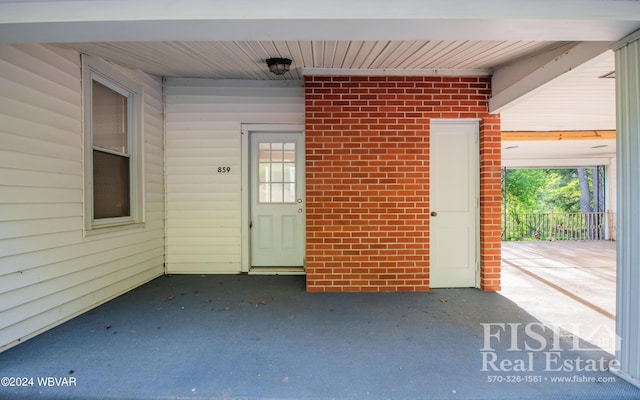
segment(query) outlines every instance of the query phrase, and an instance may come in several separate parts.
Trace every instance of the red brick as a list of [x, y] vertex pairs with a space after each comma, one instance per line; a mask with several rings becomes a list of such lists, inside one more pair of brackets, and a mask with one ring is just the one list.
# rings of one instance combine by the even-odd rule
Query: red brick
[[429, 159], [429, 122], [431, 118], [480, 118], [481, 210], [481, 289], [486, 290], [500, 290], [500, 116], [488, 114], [488, 97], [490, 93], [490, 77], [324, 77], [305, 77], [307, 179], [307, 291], [429, 291]]

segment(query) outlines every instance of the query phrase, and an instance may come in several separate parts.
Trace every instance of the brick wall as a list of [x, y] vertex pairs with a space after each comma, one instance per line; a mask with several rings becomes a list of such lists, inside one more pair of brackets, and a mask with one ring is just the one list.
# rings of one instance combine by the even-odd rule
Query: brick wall
[[307, 291], [428, 291], [429, 287], [429, 124], [430, 118], [482, 118], [480, 137], [481, 211], [481, 287], [486, 290], [499, 290], [500, 284], [500, 126], [499, 116], [487, 114], [490, 77], [334, 77], [313, 76], [305, 78], [307, 221]]
[[487, 291], [498, 291], [501, 287], [500, 271], [501, 265], [501, 202], [502, 196], [501, 173], [501, 133], [499, 116], [484, 114], [480, 126], [480, 261], [481, 265], [480, 276], [480, 288]]

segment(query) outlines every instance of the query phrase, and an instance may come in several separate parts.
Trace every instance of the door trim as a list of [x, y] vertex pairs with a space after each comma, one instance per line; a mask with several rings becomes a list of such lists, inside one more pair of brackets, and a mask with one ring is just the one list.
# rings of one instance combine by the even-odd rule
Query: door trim
[[[475, 163], [476, 172], [474, 175], [475, 198], [475, 212], [474, 216], [475, 222], [475, 240], [473, 252], [475, 259], [474, 265], [475, 269], [475, 287], [479, 289], [481, 281], [480, 250], [481, 245], [480, 206], [480, 200], [481, 196], [480, 191], [480, 176], [481, 172], [480, 167], [480, 127], [481, 119], [477, 118], [461, 118], [457, 119], [453, 118], [447, 118], [437, 119], [430, 119], [430, 126], [434, 124], [471, 124], [475, 126], [476, 130], [475, 129], [474, 151], [476, 156], [474, 161]], [[431, 158], [429, 162], [431, 163]]]
[[[245, 124], [241, 124], [241, 214], [241, 273], [249, 273], [251, 269], [251, 258], [250, 225], [251, 214], [250, 203], [250, 137], [251, 133], [302, 133], [304, 137], [304, 124], [258, 124], [249, 123]], [[286, 271], [272, 270], [273, 273], [286, 273]]]

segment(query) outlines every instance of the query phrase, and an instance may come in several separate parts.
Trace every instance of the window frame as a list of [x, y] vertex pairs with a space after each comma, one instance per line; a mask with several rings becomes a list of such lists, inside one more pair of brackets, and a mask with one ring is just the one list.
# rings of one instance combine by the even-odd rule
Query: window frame
[[[83, 136], [84, 142], [83, 150], [84, 171], [84, 227], [87, 234], [123, 229], [144, 225], [144, 207], [143, 136], [143, 109], [144, 87], [132, 78], [105, 61], [94, 57], [83, 55], [82, 59], [83, 104], [84, 110]], [[127, 154], [129, 158], [129, 176], [130, 216], [94, 219], [94, 195], [93, 152], [95, 148], [93, 142], [93, 84], [94, 80], [127, 98]], [[106, 151], [114, 154], [122, 155], [118, 152]], [[98, 147], [99, 152], [106, 150]]]
[[[257, 203], [264, 205], [270, 204], [279, 205], [295, 204], [298, 197], [298, 193], [299, 189], [295, 171], [296, 163], [296, 142], [278, 141], [265, 141], [259, 143], [258, 147], [264, 144], [269, 145], [269, 160], [258, 159], [257, 166], [258, 187], [254, 189], [260, 193], [263, 185], [269, 189], [267, 191], [269, 199], [265, 200], [259, 199]], [[275, 161], [273, 159], [273, 144], [282, 144], [282, 153], [283, 159]], [[282, 177], [280, 181], [276, 181], [272, 180], [273, 176], [273, 166], [276, 164], [282, 166]], [[286, 166], [293, 163], [294, 169], [294, 181], [286, 180]], [[285, 160], [286, 144], [294, 144], [293, 152], [293, 161], [289, 160]], [[293, 199], [290, 201], [285, 200], [286, 185], [293, 185]], [[283, 196], [281, 201], [274, 200], [274, 185], [283, 185], [279, 193]], [[262, 181], [262, 175], [260, 171], [262, 165], [268, 165], [266, 180]]]

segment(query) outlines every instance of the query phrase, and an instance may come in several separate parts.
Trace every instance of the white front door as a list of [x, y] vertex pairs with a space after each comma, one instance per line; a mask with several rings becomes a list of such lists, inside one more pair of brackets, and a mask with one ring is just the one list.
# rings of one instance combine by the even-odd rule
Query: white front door
[[250, 245], [250, 267], [304, 267], [305, 247], [304, 139], [304, 133], [251, 132], [250, 137]]
[[478, 234], [478, 191], [479, 172], [478, 155], [478, 146], [479, 126], [477, 120], [431, 120], [430, 167], [430, 286], [434, 288], [455, 287], [477, 287]]

